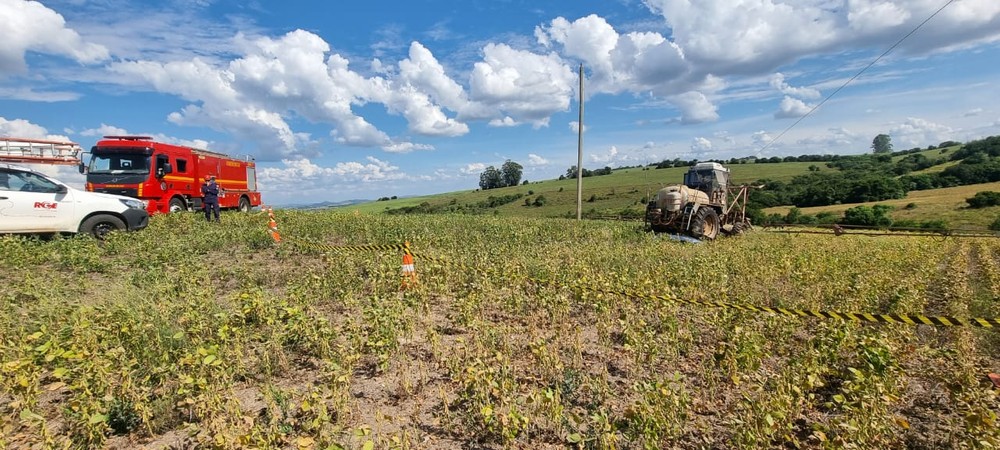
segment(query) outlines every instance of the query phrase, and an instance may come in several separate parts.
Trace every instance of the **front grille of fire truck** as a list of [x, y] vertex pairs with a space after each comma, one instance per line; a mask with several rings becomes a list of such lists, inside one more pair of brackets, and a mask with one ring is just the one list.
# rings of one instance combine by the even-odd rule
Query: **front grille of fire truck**
[[127, 196], [135, 198], [138, 197], [138, 190], [134, 188], [95, 188], [94, 192], [106, 193], [111, 194]]

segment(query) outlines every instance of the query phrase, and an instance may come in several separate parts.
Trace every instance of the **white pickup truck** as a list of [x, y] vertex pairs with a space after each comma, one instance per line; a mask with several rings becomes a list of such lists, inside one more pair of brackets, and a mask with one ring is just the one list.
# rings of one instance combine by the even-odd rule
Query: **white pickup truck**
[[130, 197], [89, 192], [72, 188], [58, 181], [25, 167], [0, 163], [0, 234], [11, 233], [47, 234], [52, 233], [88, 233], [101, 240], [110, 232], [120, 230], [136, 230], [144, 228], [148, 225], [149, 216], [142, 201]]

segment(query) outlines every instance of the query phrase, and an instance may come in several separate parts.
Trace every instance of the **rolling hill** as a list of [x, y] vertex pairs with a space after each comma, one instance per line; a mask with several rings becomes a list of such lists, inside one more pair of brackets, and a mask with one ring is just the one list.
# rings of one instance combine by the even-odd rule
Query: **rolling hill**
[[[476, 189], [355, 204], [343, 208], [362, 213], [405, 213], [460, 212], [514, 217], [559, 218], [576, 217], [577, 183], [575, 179], [538, 181], [520, 185], [488, 190]], [[582, 208], [585, 217], [641, 217], [646, 203], [662, 187], [681, 182], [688, 167], [657, 168], [650, 166], [615, 169], [608, 175], [583, 178]], [[890, 215], [894, 220], [945, 220], [950, 227], [986, 229], [1000, 213], [1000, 206], [975, 210], [967, 208], [966, 199], [981, 191], [1000, 191], [1000, 183], [986, 183], [909, 192], [904, 198], [865, 203], [840, 204], [799, 209], [804, 214], [827, 212], [841, 214], [849, 208], [861, 205], [885, 204], [896, 208]], [[823, 162], [797, 162], [725, 164], [731, 171], [732, 182], [739, 184], [765, 180], [788, 183], [798, 176], [816, 172], [837, 172]], [[961, 162], [948, 160], [962, 146], [929, 149], [917, 152], [896, 152], [890, 161], [894, 164], [914, 154], [933, 161], [934, 165], [909, 173], [913, 175], [938, 173]], [[765, 214], [786, 214], [792, 205], [763, 208]]]

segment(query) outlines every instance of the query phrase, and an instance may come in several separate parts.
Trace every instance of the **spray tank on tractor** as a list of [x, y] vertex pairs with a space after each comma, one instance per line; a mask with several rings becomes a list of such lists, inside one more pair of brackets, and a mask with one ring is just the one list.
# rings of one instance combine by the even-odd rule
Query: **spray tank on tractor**
[[647, 205], [645, 218], [648, 228], [655, 232], [665, 232], [681, 234], [704, 240], [713, 240], [721, 233], [732, 235], [740, 234], [750, 228], [750, 223], [745, 214], [748, 186], [730, 186], [730, 170], [721, 164], [713, 162], [703, 162], [692, 166], [684, 176], [683, 184], [668, 186], [658, 191], [655, 199]]

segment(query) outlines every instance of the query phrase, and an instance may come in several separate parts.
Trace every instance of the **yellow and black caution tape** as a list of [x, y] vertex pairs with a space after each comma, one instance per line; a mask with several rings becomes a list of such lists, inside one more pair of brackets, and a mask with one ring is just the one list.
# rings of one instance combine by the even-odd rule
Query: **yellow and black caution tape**
[[[943, 327], [965, 327], [1000, 328], [1000, 318], [961, 318], [949, 316], [929, 316], [914, 314], [876, 314], [861, 312], [846, 312], [781, 308], [724, 302], [686, 299], [660, 295], [652, 295], [626, 290], [603, 289], [578, 283], [570, 285], [551, 280], [532, 277], [523, 278], [534, 283], [567, 289], [575, 289], [612, 295], [677, 303], [685, 305], [730, 309], [771, 314], [797, 318], [808, 317], [866, 323], [880, 323], [918, 325], [922, 324]], [[408, 243], [400, 244], [337, 246], [305, 241], [298, 239], [287, 239], [291, 242], [305, 246], [327, 251], [402, 251], [416, 258], [433, 262], [446, 267], [459, 268], [491, 276], [490, 271], [473, 267], [439, 258], [412, 252]]]
[[293, 244], [316, 250], [331, 252], [346, 252], [383, 251], [407, 251], [409, 247], [405, 244], [383, 244], [361, 245], [344, 245], [344, 246], [321, 243], [313, 242], [295, 238], [290, 238], [286, 236], [285, 240]]
[[965, 319], [948, 316], [933, 316], [898, 314], [877, 314], [867, 313], [793, 309], [730, 303], [718, 301], [704, 301], [647, 295], [639, 293], [625, 291], [599, 290], [601, 292], [639, 298], [655, 299], [675, 302], [688, 305], [734, 309], [745, 311], [761, 312], [792, 317], [812, 317], [856, 322], [879, 323], [892, 323], [916, 325], [922, 324], [946, 327], [976, 327], [989, 328], [1000, 327], [1000, 318], [973, 318]]
[[374, 251], [405, 251], [407, 248], [405, 244], [386, 244], [341, 246], [326, 244], [319, 244], [315, 246], [321, 250], [330, 251], [347, 251], [351, 252]]

